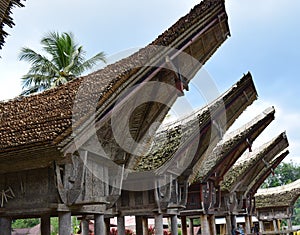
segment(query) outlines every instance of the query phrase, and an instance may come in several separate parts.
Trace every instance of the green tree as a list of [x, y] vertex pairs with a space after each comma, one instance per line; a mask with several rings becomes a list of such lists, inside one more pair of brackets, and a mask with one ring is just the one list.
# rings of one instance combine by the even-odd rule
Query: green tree
[[16, 229], [17, 228], [30, 228], [35, 226], [40, 223], [40, 220], [37, 218], [34, 218], [30, 219], [18, 219], [13, 221], [12, 224], [12, 228]]
[[296, 164], [291, 161], [292, 162], [287, 163], [283, 162], [274, 170], [274, 174], [269, 176], [262, 185], [261, 188], [267, 188], [279, 186], [288, 184], [299, 179], [300, 179], [300, 166]]
[[[285, 185], [297, 180], [300, 179], [300, 166], [296, 164], [291, 161], [292, 162], [286, 163], [284, 162], [280, 164], [279, 165], [274, 171], [274, 174], [269, 176], [262, 185], [261, 187], [263, 188], [267, 188]], [[293, 220], [292, 221], [294, 225], [300, 225], [300, 197], [296, 202], [294, 206]]]
[[293, 224], [296, 225], [300, 225], [300, 199], [299, 197], [294, 206], [294, 211]]
[[105, 56], [102, 51], [86, 61], [85, 56], [86, 52], [75, 41], [72, 33], [65, 33], [49, 32], [40, 40], [45, 55], [40, 54], [33, 50], [26, 47], [22, 48], [19, 58], [20, 60], [24, 60], [32, 64], [27, 74], [22, 77], [23, 87], [22, 95], [26, 95], [34, 93], [53, 87], [63, 84], [79, 76], [84, 72], [90, 69], [99, 62], [101, 61], [105, 62]]

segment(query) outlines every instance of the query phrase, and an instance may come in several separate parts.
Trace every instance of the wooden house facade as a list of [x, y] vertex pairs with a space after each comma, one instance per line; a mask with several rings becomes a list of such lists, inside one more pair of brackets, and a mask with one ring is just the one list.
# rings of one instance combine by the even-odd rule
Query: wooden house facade
[[[41, 217], [41, 234], [50, 234], [50, 216], [58, 216], [60, 223], [59, 233], [63, 235], [71, 232], [71, 215], [93, 215], [95, 222], [95, 234], [106, 234], [105, 217], [118, 215], [118, 233], [122, 234], [124, 230], [124, 214], [132, 214], [131, 202], [126, 201], [127, 193], [124, 187], [130, 183], [128, 172], [132, 171], [140, 159], [136, 155], [124, 150], [114, 135], [114, 129], [110, 122], [118, 122], [119, 114], [125, 113], [133, 100], [137, 100], [139, 90], [146, 88], [148, 93], [154, 95], [153, 102], [143, 102], [131, 112], [128, 125], [130, 135], [135, 143], [147, 137], [150, 126], [155, 133], [155, 128], [152, 124], [161, 122], [176, 99], [184, 94], [184, 89], [188, 89], [188, 83], [202, 66], [226, 39], [229, 35], [229, 30], [224, 0], [205, 0], [199, 4], [150, 44], [132, 55], [91, 74], [42, 93], [26, 97], [19, 97], [13, 100], [0, 103], [1, 118], [0, 129], [0, 175], [0, 186], [3, 193], [0, 211], [0, 225], [1, 234], [10, 234], [11, 219], [31, 217]], [[171, 180], [165, 189], [160, 189], [157, 185], [151, 192], [130, 192], [137, 207], [143, 205], [154, 206], [157, 224], [156, 233], [161, 234], [160, 227], [162, 214], [166, 209], [166, 202], [158, 192], [179, 187], [183, 194], [175, 195], [177, 206], [181, 205], [184, 201], [186, 189], [181, 187], [184, 180], [178, 182]], [[160, 93], [155, 86], [147, 86], [151, 82], [168, 85], [169, 90]], [[102, 143], [100, 151], [95, 141]], [[131, 146], [125, 141], [122, 145]], [[127, 202], [131, 206], [126, 210]], [[225, 127], [227, 123], [221, 123]], [[208, 126], [207, 132], [211, 132]]]
[[259, 189], [255, 196], [256, 204], [256, 211], [260, 224], [260, 231], [265, 232], [269, 231], [270, 232], [278, 233], [282, 230], [281, 225], [282, 220], [287, 220], [288, 230], [284, 231], [287, 235], [292, 232], [292, 225], [291, 218], [293, 214], [293, 207], [300, 195], [300, 179], [299, 179], [287, 185], [272, 188], [264, 189]]
[[[186, 218], [201, 217], [201, 234], [216, 234], [214, 220], [216, 215], [226, 215], [230, 234], [235, 215], [252, 213], [252, 199], [262, 179], [255, 176], [266, 177], [288, 152], [277, 155], [288, 146], [286, 136], [282, 134], [262, 150], [252, 155], [242, 169], [237, 171], [235, 164], [246, 149], [251, 150], [252, 143], [274, 118], [274, 109], [270, 108], [242, 128], [228, 136], [223, 135], [235, 121], [258, 97], [250, 72], [246, 74], [226, 92], [205, 107], [169, 125], [160, 125], [178, 97], [182, 96], [197, 72], [230, 35], [224, 0], [204, 0], [151, 43], [137, 52], [100, 70], [39, 94], [23, 97], [0, 103], [0, 234], [11, 235], [11, 223], [13, 219], [37, 217], [41, 218], [41, 234], [50, 235], [50, 217], [59, 216], [59, 235], [71, 235], [71, 215], [80, 216], [82, 220], [82, 234], [88, 234], [87, 218], [94, 218], [95, 235], [107, 235], [109, 231], [109, 218], [117, 217], [118, 234], [123, 235], [125, 231], [125, 215], [136, 215], [136, 234], [148, 235], [147, 218], [155, 218], [155, 235], [163, 235], [163, 217], [170, 217], [172, 235], [177, 235], [177, 217], [181, 217], [183, 235], [187, 234]], [[8, 10], [14, 5], [22, 6], [19, 1], [0, 0], [0, 24], [12, 24]]]

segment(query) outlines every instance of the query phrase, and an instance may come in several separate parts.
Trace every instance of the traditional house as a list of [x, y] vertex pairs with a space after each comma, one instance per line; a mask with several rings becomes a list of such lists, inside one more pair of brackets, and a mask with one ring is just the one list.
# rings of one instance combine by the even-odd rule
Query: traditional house
[[256, 211], [259, 222], [261, 232], [268, 231], [272, 231], [275, 233], [282, 229], [279, 223], [283, 220], [286, 220], [288, 225], [288, 230], [284, 232], [288, 234], [292, 232], [292, 225], [291, 218], [293, 214], [293, 207], [300, 195], [300, 179], [287, 185], [272, 188], [264, 189], [259, 189], [255, 195], [256, 205]]
[[[28, 217], [41, 217], [41, 233], [46, 235], [50, 233], [50, 216], [59, 216], [61, 235], [70, 234], [71, 224], [71, 215], [93, 215], [95, 222], [95, 234], [105, 234], [106, 230], [104, 217], [118, 214], [119, 234], [123, 231], [124, 220], [118, 203], [123, 192], [126, 199], [123, 182], [129, 172], [134, 169], [139, 158], [136, 153], [145, 151], [137, 144], [145, 139], [145, 147], [159, 125], [154, 126], [153, 123], [160, 123], [178, 97], [182, 96], [190, 81], [201, 67], [227, 38], [229, 34], [229, 29], [223, 0], [204, 0], [150, 44], [132, 55], [91, 74], [42, 93], [26, 97], [19, 97], [13, 100], [0, 103], [1, 118], [0, 125], [0, 190], [4, 193], [0, 211], [0, 229], [3, 234], [10, 234], [11, 219]], [[162, 214], [157, 217], [157, 234], [160, 234], [160, 222]], [[135, 105], [140, 98], [143, 102]]]
[[[246, 223], [246, 233], [250, 233], [251, 223], [251, 217], [255, 205], [254, 200], [254, 194], [247, 194], [249, 191], [249, 185], [265, 167], [269, 167], [270, 162], [279, 154], [281, 154], [288, 146], [287, 136], [284, 132], [277, 137], [251, 152], [241, 157], [235, 164], [225, 175], [221, 186], [223, 201], [225, 206], [224, 211], [228, 212], [226, 216], [227, 221], [228, 233], [233, 227], [237, 228], [236, 217], [238, 215], [244, 215]], [[254, 192], [252, 188], [252, 193]]]
[[[189, 116], [177, 121], [171, 125], [162, 126], [154, 139], [152, 147], [148, 155], [143, 156], [137, 163], [136, 172], [131, 176], [124, 180], [124, 185], [128, 187], [128, 181], [134, 186], [141, 182], [141, 177], [145, 178], [143, 182], [147, 182], [151, 189], [145, 192], [137, 191], [123, 191], [121, 195], [129, 195], [120, 198], [119, 211], [124, 214], [129, 213], [145, 217], [153, 215], [159, 220], [159, 216], [170, 216], [174, 222], [172, 225], [172, 234], [177, 234], [177, 216], [186, 204], [189, 181], [192, 175], [198, 172], [198, 166], [206, 152], [218, 143], [222, 135], [245, 109], [249, 105], [256, 99], [257, 95], [251, 76], [247, 74], [230, 89], [216, 100], [207, 106]], [[151, 198], [152, 203], [150, 205], [146, 195]], [[184, 222], [184, 217], [182, 214], [181, 218]], [[218, 126], [213, 124], [218, 122]], [[226, 116], [226, 119], [221, 118]], [[186, 226], [183, 222], [183, 227]], [[137, 233], [142, 235], [142, 232]]]
[[[226, 173], [240, 157], [246, 149], [251, 149], [251, 144], [260, 134], [274, 119], [274, 108], [269, 108], [251, 121], [240, 128], [228, 134], [226, 133], [223, 139], [218, 144], [212, 152], [206, 154], [198, 168], [197, 174], [189, 188], [187, 203], [186, 208], [181, 212], [181, 216], [188, 216], [190, 219], [191, 225], [193, 225], [193, 218], [201, 218], [202, 230], [203, 233], [212, 234], [216, 234], [215, 227], [215, 216], [224, 216], [231, 211], [226, 209], [222, 199], [221, 184]], [[189, 227], [192, 231], [192, 226]], [[209, 230], [204, 230], [205, 227]]]

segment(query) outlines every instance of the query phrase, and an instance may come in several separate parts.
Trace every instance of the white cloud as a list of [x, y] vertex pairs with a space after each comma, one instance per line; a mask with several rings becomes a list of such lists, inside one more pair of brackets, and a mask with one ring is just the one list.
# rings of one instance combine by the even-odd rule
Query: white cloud
[[237, 129], [243, 125], [250, 121], [262, 112], [269, 107], [274, 106], [275, 110], [275, 119], [270, 124], [253, 143], [253, 148], [257, 148], [274, 138], [286, 130], [289, 146], [290, 153], [284, 161], [288, 161], [292, 160], [300, 165], [300, 114], [292, 111], [288, 111], [276, 104], [273, 104], [269, 101], [259, 99], [253, 103], [236, 121], [229, 131]]

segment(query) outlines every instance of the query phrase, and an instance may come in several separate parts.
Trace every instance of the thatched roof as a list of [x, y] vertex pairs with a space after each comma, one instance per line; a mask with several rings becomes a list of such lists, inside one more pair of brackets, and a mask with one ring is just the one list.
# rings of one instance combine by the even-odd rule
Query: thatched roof
[[[152, 170], [159, 168], [158, 172], [170, 169], [176, 174], [176, 168], [180, 168], [182, 163], [190, 162], [190, 166], [184, 166], [188, 168], [195, 174], [197, 171], [197, 164], [209, 146], [214, 146], [219, 142], [220, 138], [218, 131], [214, 130], [214, 125], [212, 124], [215, 115], [223, 104], [226, 112], [226, 119], [225, 123], [219, 123], [222, 130], [225, 131], [229, 128], [242, 112], [257, 98], [257, 94], [250, 73], [249, 73], [216, 100], [207, 106], [197, 111], [193, 114], [169, 125], [162, 126], [156, 136], [149, 154], [146, 155], [138, 161], [135, 169], [139, 171]], [[200, 135], [200, 140], [196, 137]]]
[[12, 17], [11, 18], [12, 11], [11, 13], [12, 8], [16, 6], [21, 7], [25, 6], [20, 2], [23, 0], [0, 0], [0, 49], [1, 49], [4, 43], [5, 38], [8, 34], [4, 31], [4, 26], [6, 25], [10, 27], [13, 27], [14, 23]]
[[234, 165], [226, 174], [222, 183], [221, 187], [223, 191], [231, 192], [234, 191], [242, 191], [242, 192], [246, 191], [248, 186], [254, 178], [263, 168], [268, 166], [269, 163], [275, 156], [288, 147], [288, 143], [287, 138], [285, 133], [281, 133], [280, 135], [252, 152], [244, 154]]
[[253, 177], [253, 178], [248, 186], [246, 192], [245, 190], [245, 195], [251, 195], [253, 196], [257, 191], [265, 180], [274, 172], [274, 170], [283, 160], [289, 153], [289, 151], [288, 150], [284, 150], [284, 151], [277, 155], [266, 167], [266, 164], [257, 175]]
[[259, 189], [255, 195], [256, 203], [256, 208], [258, 209], [265, 208], [284, 207], [288, 207], [293, 206], [296, 201], [300, 195], [300, 179], [298, 179], [298, 180], [286, 185], [265, 189]]
[[[221, 181], [226, 173], [244, 152], [247, 148], [251, 148], [252, 143], [261, 133], [274, 119], [275, 110], [272, 106], [249, 122], [238, 129], [230, 133], [225, 135], [222, 141], [221, 140], [211, 154], [207, 154], [203, 159], [200, 165], [198, 174], [194, 181], [195, 182], [204, 182], [208, 180], [211, 176], [219, 178]], [[219, 182], [214, 182], [217, 184]]]
[[[156, 46], [168, 46], [182, 51], [192, 56], [203, 65], [226, 39], [229, 34], [226, 11], [223, 0], [205, 0], [193, 8], [190, 13], [180, 19], [171, 27], [145, 48], [124, 59], [86, 76], [75, 80], [66, 84], [39, 94], [26, 97], [19, 97], [13, 100], [0, 103], [0, 157], [1, 161], [0, 172], [6, 169], [5, 164], [13, 164], [18, 159], [35, 162], [37, 157], [42, 165], [43, 158], [50, 155], [54, 158], [60, 154], [58, 147], [63, 148], [73, 141], [72, 130], [72, 117], [76, 122], [75, 126], [80, 127], [83, 132], [91, 113], [96, 110], [97, 121], [109, 112], [124, 89], [147, 80], [162, 81], [174, 85], [174, 73], [163, 68], [166, 57], [174, 58], [174, 51], [169, 48], [162, 48]], [[133, 136], [141, 136], [140, 130], [150, 125], [161, 112], [166, 114], [168, 110], [162, 108], [153, 111], [153, 105], [149, 104], [140, 108], [139, 115], [141, 119], [136, 118], [134, 125], [136, 132], [132, 133]], [[80, 97], [76, 102], [83, 102], [84, 106], [81, 112], [86, 114], [83, 118], [72, 115], [73, 106], [79, 87], [83, 81], [88, 91], [85, 97]], [[202, 66], [195, 66], [191, 64], [178, 64], [188, 70], [189, 75], [185, 78], [187, 83]], [[146, 124], [142, 121], [144, 117], [141, 113], [146, 112], [150, 113], [154, 113], [151, 117], [151, 121]], [[86, 101], [98, 99], [97, 107], [92, 106]], [[174, 102], [178, 95], [174, 94], [170, 99]], [[45, 159], [45, 165], [53, 159]], [[23, 164], [22, 169], [28, 167]]]

